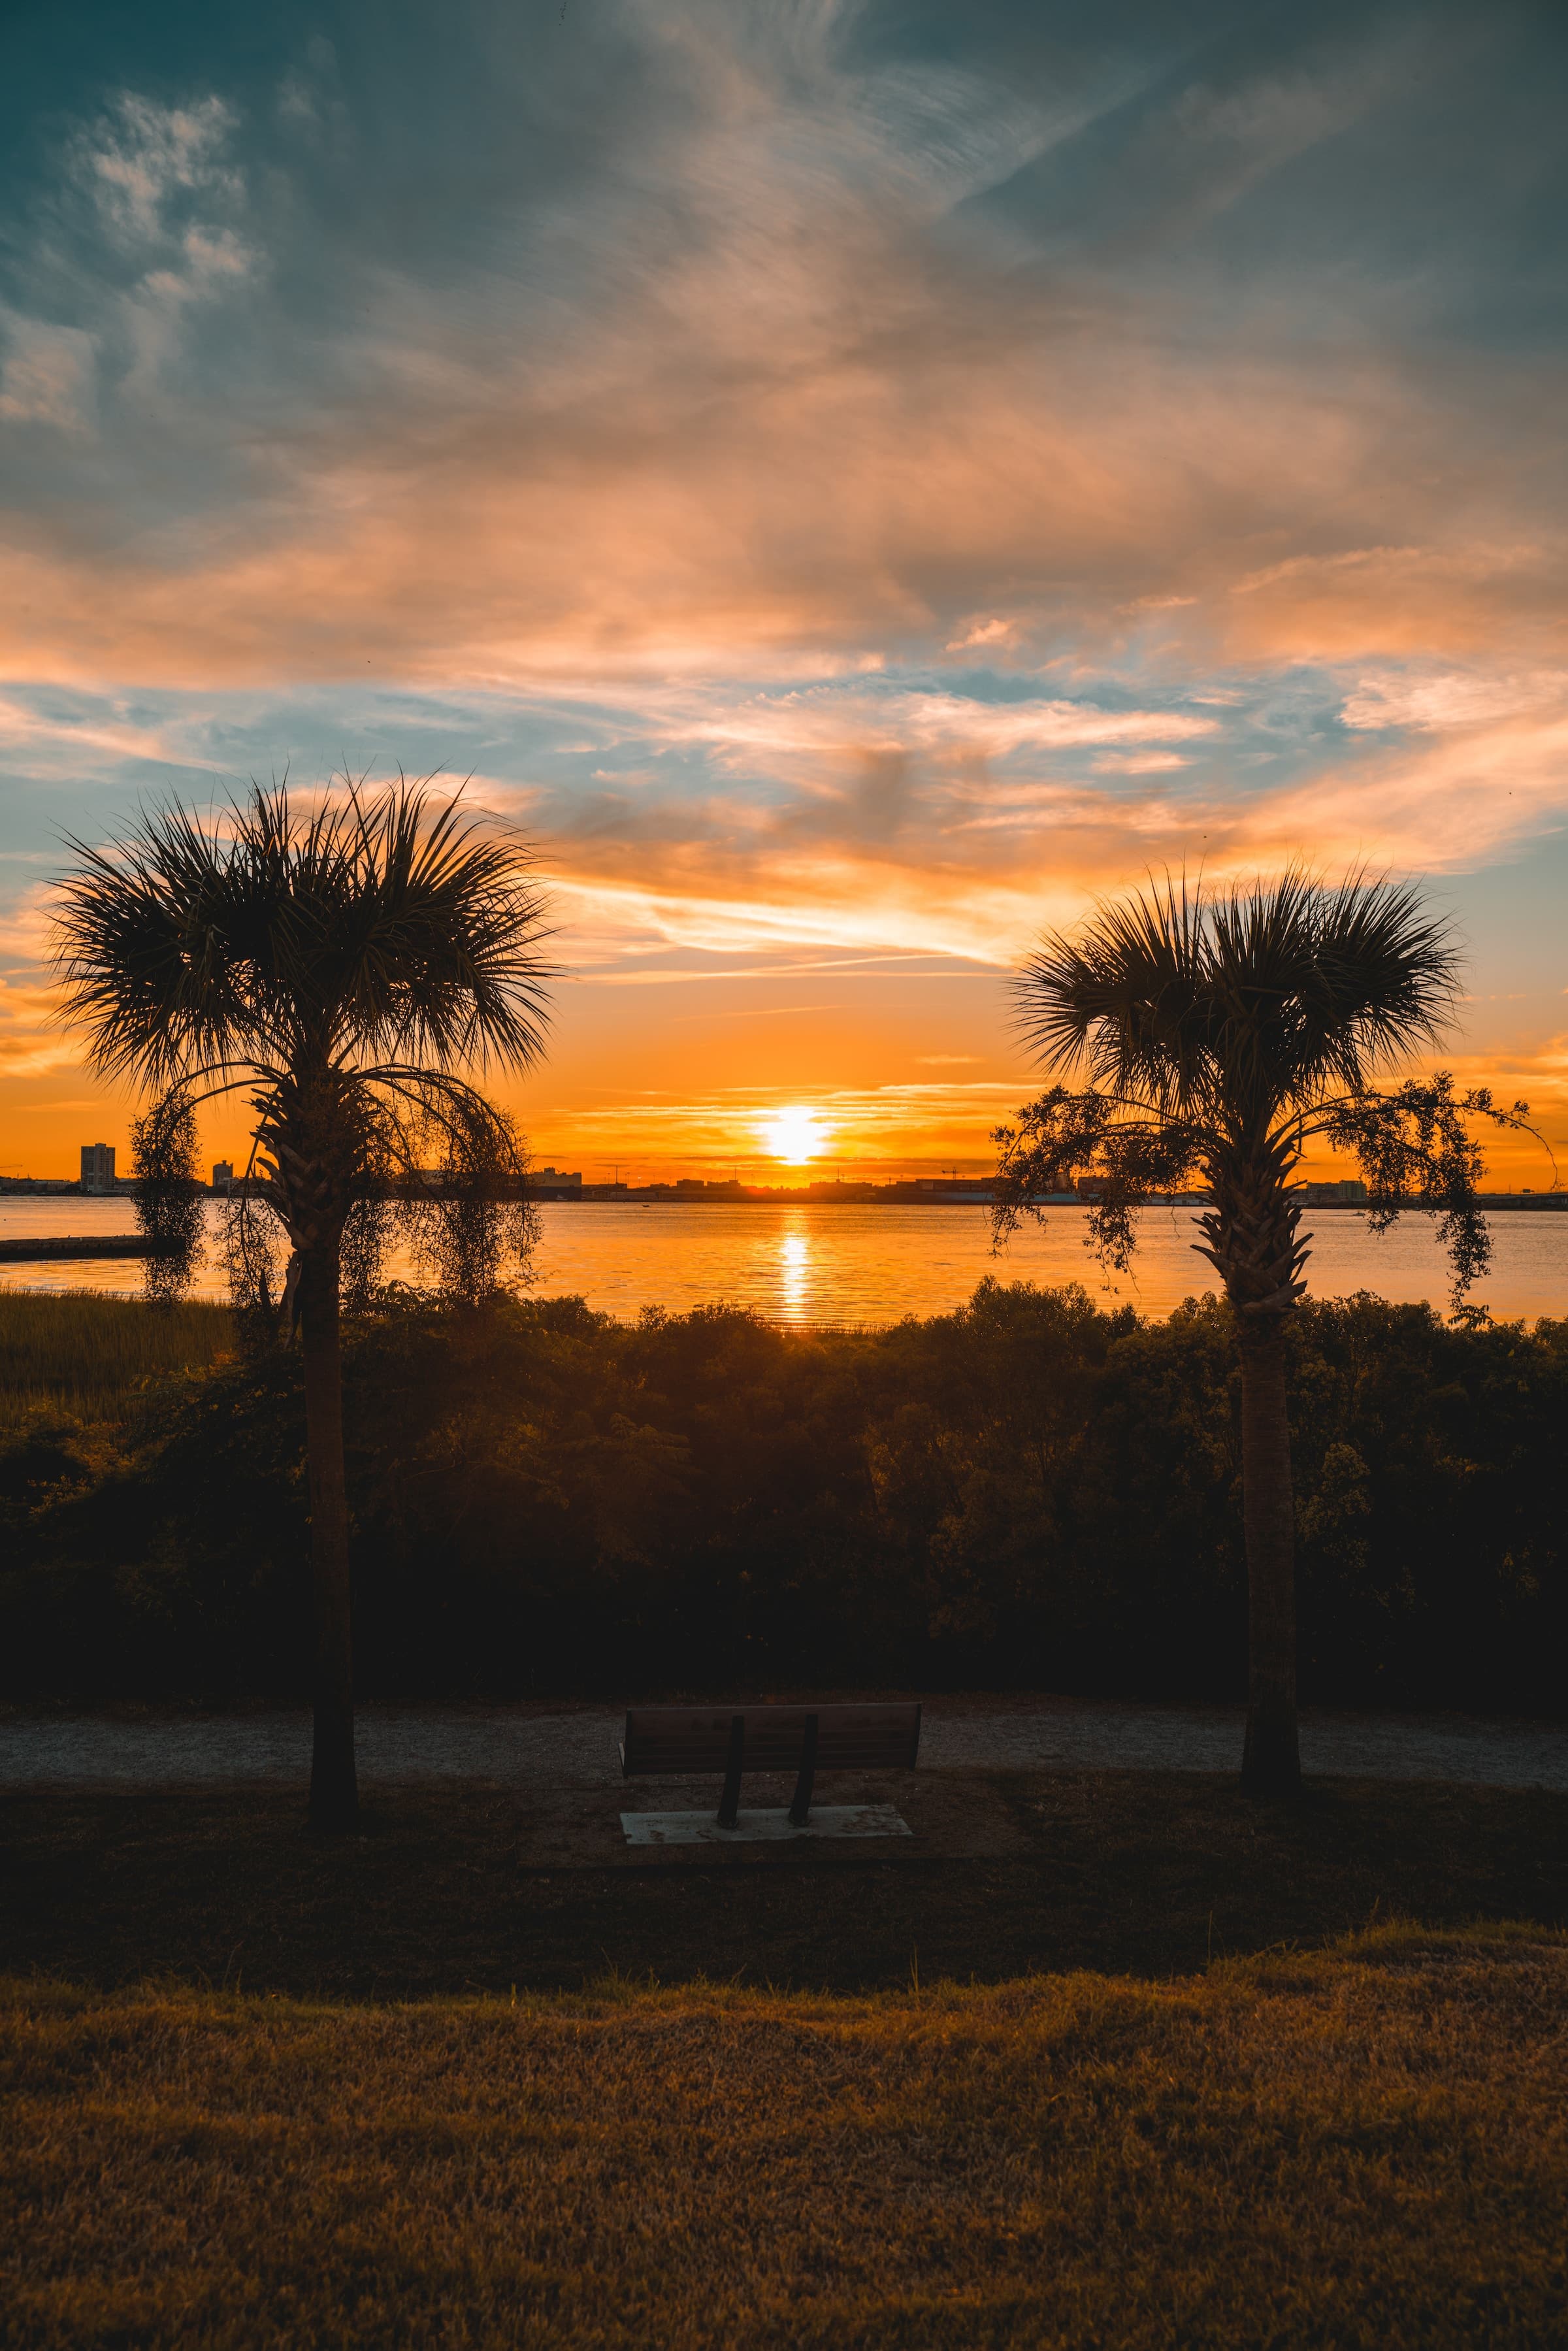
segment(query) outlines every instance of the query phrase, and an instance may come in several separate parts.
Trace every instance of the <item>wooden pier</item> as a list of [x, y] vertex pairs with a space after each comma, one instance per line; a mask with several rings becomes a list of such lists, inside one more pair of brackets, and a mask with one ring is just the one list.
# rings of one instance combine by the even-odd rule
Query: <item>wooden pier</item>
[[151, 1253], [148, 1241], [141, 1234], [107, 1234], [0, 1238], [0, 1263], [14, 1263], [143, 1258]]

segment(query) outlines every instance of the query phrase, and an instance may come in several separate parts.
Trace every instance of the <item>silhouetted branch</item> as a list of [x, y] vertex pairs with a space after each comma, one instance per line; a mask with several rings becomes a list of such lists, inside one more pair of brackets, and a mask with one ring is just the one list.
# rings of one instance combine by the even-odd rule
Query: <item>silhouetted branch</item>
[[182, 1090], [175, 1087], [160, 1098], [147, 1113], [132, 1122], [131, 1130], [135, 1181], [133, 1199], [136, 1220], [150, 1247], [143, 1261], [145, 1294], [151, 1303], [168, 1306], [179, 1299], [189, 1287], [201, 1256], [204, 1219], [203, 1195], [197, 1175], [195, 1119], [193, 1108]]

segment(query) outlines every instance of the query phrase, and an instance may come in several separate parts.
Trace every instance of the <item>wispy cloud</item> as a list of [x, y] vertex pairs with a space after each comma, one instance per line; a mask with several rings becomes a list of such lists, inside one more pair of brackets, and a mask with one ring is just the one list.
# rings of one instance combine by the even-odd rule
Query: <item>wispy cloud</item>
[[[1554, 837], [1568, 812], [1563, 517], [1557, 479], [1555, 79], [1539, 11], [1268, 13], [1243, 26], [1222, 2], [1074, 17], [1022, 5], [925, 16], [866, 0], [618, 0], [601, 8], [449, 6], [439, 42], [349, 0], [329, 41], [278, 26], [225, 44], [225, 8], [155, 75], [110, 44], [50, 99], [42, 166], [5, 222], [0, 284], [0, 423], [14, 485], [0, 548], [0, 725], [16, 880], [65, 825], [98, 837], [140, 797], [177, 789], [198, 800], [285, 768], [309, 788], [337, 765], [438, 767], [539, 838], [565, 921], [585, 1089], [624, 1050], [657, 1061], [651, 1014], [686, 988], [781, 1060], [824, 970], [905, 955], [903, 1027], [845, 1034], [962, 1061], [966, 1038], [926, 1024], [965, 1020], [1038, 929], [1166, 863], [1233, 873], [1291, 854], [1454, 876]], [[43, 998], [27, 998], [7, 1033], [47, 1053]], [[682, 1001], [683, 1053], [703, 1021]]]
[[1406, 727], [1436, 732], [1484, 725], [1551, 709], [1568, 711], [1568, 670], [1542, 671], [1525, 676], [1445, 672], [1384, 673], [1361, 677], [1340, 713], [1344, 726], [1359, 732]]

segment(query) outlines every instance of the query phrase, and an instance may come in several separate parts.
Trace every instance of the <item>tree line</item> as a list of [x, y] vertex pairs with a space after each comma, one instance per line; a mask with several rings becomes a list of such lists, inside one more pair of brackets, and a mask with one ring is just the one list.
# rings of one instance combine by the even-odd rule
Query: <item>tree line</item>
[[[787, 1332], [723, 1308], [621, 1325], [570, 1299], [453, 1306], [393, 1292], [344, 1326], [346, 1490], [360, 1693], [391, 1698], [1032, 1686], [1102, 1696], [1238, 1700], [1247, 1692], [1247, 1571], [1240, 1510], [1241, 1384], [1231, 1308], [1209, 1297], [1155, 1322], [1084, 1292], [985, 1282], [964, 1311], [871, 1334]], [[1310, 1703], [1561, 1712], [1568, 1541], [1568, 1324], [1453, 1326], [1428, 1309], [1362, 1297], [1302, 1304], [1284, 1336], [1294, 1434], [1301, 1688]], [[120, 1427], [98, 1431], [41, 1416], [0, 1454], [0, 1648], [8, 1696], [302, 1699], [312, 1693], [303, 1371], [298, 1350], [276, 1345], [150, 1384]]]

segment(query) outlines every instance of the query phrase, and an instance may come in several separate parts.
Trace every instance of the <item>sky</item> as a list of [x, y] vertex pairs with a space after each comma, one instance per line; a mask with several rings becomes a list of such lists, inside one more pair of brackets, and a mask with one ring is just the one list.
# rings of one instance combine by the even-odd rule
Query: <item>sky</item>
[[[1568, 1164], [1568, 648], [1563, 642], [1566, 12], [1557, 2], [955, 0], [8, 0], [0, 106], [0, 1173], [75, 1174], [79, 1143], [124, 1140], [132, 1098], [92, 1077], [52, 1013], [47, 908], [69, 837], [100, 842], [161, 799], [214, 805], [253, 778], [432, 773], [531, 839], [553, 893], [559, 979], [549, 1063], [509, 1094], [540, 1161], [600, 1176], [780, 1175], [788, 1135], [815, 1134], [814, 1175], [985, 1168], [989, 1128], [1037, 1087], [1013, 1030], [1007, 976], [1039, 933], [1167, 868], [1228, 881], [1301, 860], [1333, 876], [1357, 863], [1420, 881], [1468, 945], [1467, 994], [1443, 1065], [1531, 1103]], [[1526, 1144], [1492, 1153], [1498, 1180], [1549, 1185], [1551, 1163]], [[213, 1155], [242, 1145], [232, 1110], [208, 1123]]]

